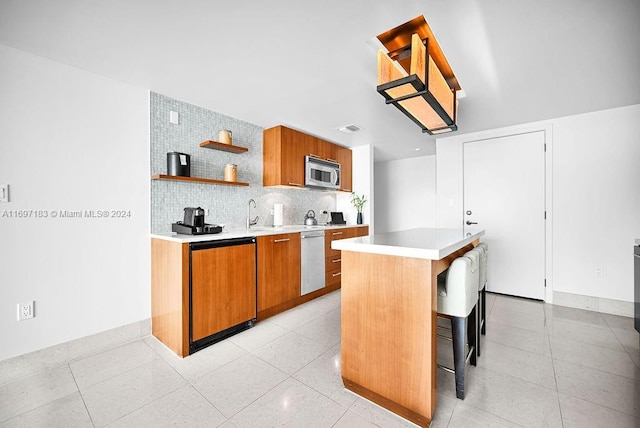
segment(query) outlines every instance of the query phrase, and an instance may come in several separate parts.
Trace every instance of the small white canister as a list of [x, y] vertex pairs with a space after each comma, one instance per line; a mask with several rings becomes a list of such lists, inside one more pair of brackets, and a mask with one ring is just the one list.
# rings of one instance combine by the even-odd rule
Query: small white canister
[[237, 165], [235, 164], [226, 164], [224, 170], [224, 181], [232, 182], [236, 182], [237, 180]]
[[222, 129], [224, 130], [220, 130], [218, 135], [218, 139], [220, 143], [225, 144], [232, 145], [232, 133], [230, 130], [226, 130]]

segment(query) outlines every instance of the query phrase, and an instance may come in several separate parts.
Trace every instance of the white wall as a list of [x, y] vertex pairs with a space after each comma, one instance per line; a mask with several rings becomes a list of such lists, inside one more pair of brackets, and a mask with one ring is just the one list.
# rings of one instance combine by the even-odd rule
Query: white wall
[[[369, 145], [363, 145], [352, 148], [352, 183], [353, 191], [360, 196], [365, 195], [367, 202], [363, 208], [363, 223], [369, 225], [369, 233], [374, 233], [374, 212], [373, 207], [375, 204], [373, 175], [374, 171], [373, 156], [373, 147]], [[351, 203], [351, 194], [346, 194], [338, 192], [336, 198], [337, 211], [342, 211], [348, 224], [356, 224], [357, 216], [357, 212], [355, 208]]]
[[[130, 86], [0, 45], [0, 183], [10, 185], [11, 202], [0, 205], [0, 360], [145, 319], [150, 318], [149, 193], [149, 96], [146, 90]], [[16, 322], [17, 302], [36, 300], [36, 318]], [[85, 218], [84, 210], [122, 210], [131, 213], [131, 218]], [[16, 213], [23, 210], [37, 210], [48, 214], [47, 218], [16, 218]], [[83, 211], [83, 218], [53, 218], [52, 214], [62, 210]]]
[[436, 227], [436, 162], [435, 155], [375, 163], [375, 190], [376, 202], [375, 206], [376, 232], [381, 233], [420, 227]]
[[[437, 139], [437, 171], [438, 225], [442, 227], [460, 227], [462, 219], [462, 142], [483, 137], [491, 137], [524, 130], [550, 128], [552, 132], [552, 199], [550, 217], [553, 232], [551, 245], [552, 289], [556, 292], [629, 302], [633, 302], [633, 271], [632, 248], [635, 238], [640, 238], [640, 145], [637, 140], [640, 133], [640, 104], [626, 107], [555, 119], [549, 121], [467, 135]], [[596, 277], [595, 266], [604, 267], [604, 277]]]
[[[553, 178], [554, 229], [553, 245], [554, 262], [554, 291], [579, 294], [633, 302], [633, 266], [632, 247], [635, 239], [640, 237], [640, 104], [630, 107], [558, 119], [553, 126], [554, 155]], [[595, 266], [604, 267], [604, 276], [600, 278], [594, 275]]]

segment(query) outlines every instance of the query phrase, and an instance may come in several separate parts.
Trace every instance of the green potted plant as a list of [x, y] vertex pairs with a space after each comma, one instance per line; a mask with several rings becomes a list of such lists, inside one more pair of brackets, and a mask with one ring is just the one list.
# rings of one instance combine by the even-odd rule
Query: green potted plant
[[364, 194], [362, 196], [358, 196], [355, 192], [352, 192], [352, 196], [351, 201], [352, 205], [356, 208], [357, 212], [357, 224], [363, 224], [362, 210], [364, 205], [367, 201]]

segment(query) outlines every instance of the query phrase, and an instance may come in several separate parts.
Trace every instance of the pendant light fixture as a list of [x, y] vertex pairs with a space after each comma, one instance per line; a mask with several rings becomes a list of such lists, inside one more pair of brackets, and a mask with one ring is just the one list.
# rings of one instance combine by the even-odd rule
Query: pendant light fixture
[[425, 132], [431, 135], [456, 131], [457, 105], [456, 91], [461, 89], [453, 72], [424, 17], [420, 16], [410, 21], [377, 36], [388, 52], [381, 49], [378, 52], [378, 68], [377, 91], [386, 98], [386, 104], [392, 104], [417, 124]]

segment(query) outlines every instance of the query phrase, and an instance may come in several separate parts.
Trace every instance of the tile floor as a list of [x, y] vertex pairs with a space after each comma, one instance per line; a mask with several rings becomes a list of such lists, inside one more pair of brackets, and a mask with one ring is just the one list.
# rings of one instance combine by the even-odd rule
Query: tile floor
[[[193, 427], [401, 427], [414, 425], [342, 389], [340, 374], [340, 295], [338, 291], [262, 322], [251, 329], [183, 359], [176, 357], [151, 336], [67, 363], [56, 363], [56, 359], [33, 366], [47, 369], [16, 379], [0, 376], [0, 427], [38, 426], [55, 427], [152, 427], [182, 425]], [[487, 334], [483, 339], [482, 354], [476, 367], [469, 367], [465, 401], [456, 400], [452, 374], [438, 370], [438, 405], [432, 427], [640, 427], [640, 351], [638, 333], [633, 329], [632, 319], [489, 294]], [[444, 340], [440, 348], [445, 359], [449, 343]]]

